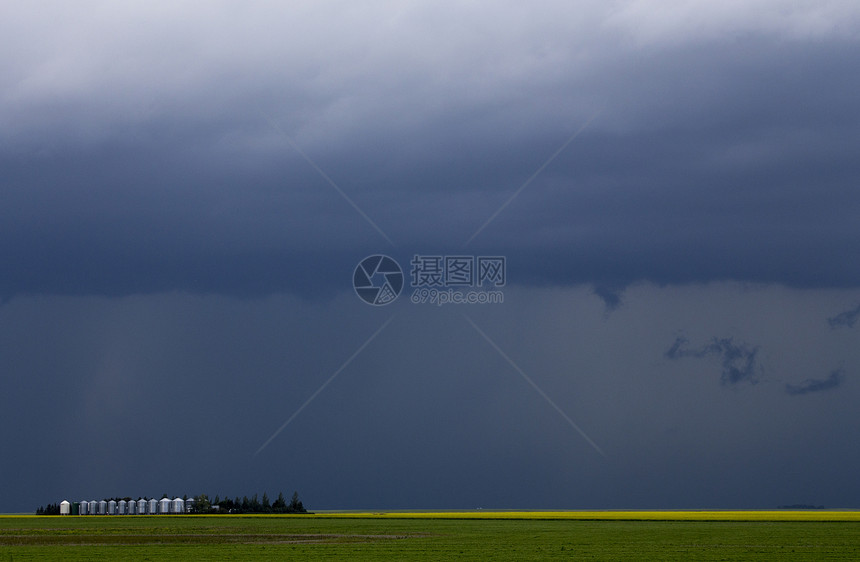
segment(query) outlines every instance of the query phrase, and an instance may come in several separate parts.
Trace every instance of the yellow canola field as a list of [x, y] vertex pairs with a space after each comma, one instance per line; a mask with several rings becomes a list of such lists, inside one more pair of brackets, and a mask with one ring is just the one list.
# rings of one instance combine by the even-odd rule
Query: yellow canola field
[[860, 521], [860, 511], [847, 510], [795, 511], [782, 510], [772, 511], [691, 510], [687, 511], [672, 510], [648, 511], [478, 511], [419, 512], [321, 512], [314, 516], [326, 518], [390, 518], [413, 519], [524, 519], [547, 520], [584, 520], [667, 521], [788, 521], [830, 522], [835, 521]]
[[[166, 519], [211, 518], [218, 519], [226, 517], [252, 518], [345, 519], [438, 519], [505, 520], [571, 520], [594, 521], [711, 521], [744, 522], [770, 521], [777, 522], [860, 522], [860, 511], [847, 510], [781, 510], [767, 511], [745, 510], [618, 510], [596, 511], [491, 511], [487, 510], [457, 511], [324, 511], [305, 514], [253, 514], [233, 515], [219, 514], [136, 516], [87, 516], [82, 519], [101, 519], [142, 518], [155, 520]], [[61, 518], [78, 518], [78, 516], [38, 516], [30, 514], [0, 514], [0, 518], [36, 518], [40, 519]]]

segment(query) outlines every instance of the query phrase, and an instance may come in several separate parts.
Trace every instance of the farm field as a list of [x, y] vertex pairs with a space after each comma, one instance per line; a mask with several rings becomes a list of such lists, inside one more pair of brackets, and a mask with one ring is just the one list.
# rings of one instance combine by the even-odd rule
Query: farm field
[[142, 560], [182, 558], [231, 560], [299, 558], [303, 559], [414, 560], [459, 558], [469, 560], [533, 560], [583, 558], [607, 560], [659, 559], [664, 560], [779, 559], [790, 557], [794, 560], [852, 560], [860, 558], [860, 513], [851, 511], [769, 512], [754, 511], [624, 512], [477, 512], [350, 513], [346, 512], [285, 516], [248, 515], [244, 516], [0, 516], [0, 560], [60, 559], [73, 560], [131, 558]]

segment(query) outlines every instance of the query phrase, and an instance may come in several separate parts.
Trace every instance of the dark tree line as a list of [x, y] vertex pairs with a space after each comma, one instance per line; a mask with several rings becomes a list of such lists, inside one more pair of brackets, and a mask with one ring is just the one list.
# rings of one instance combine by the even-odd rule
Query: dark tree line
[[60, 508], [59, 504], [52, 504], [48, 503], [47, 506], [40, 506], [36, 511], [36, 515], [60, 515]]
[[250, 498], [244, 495], [240, 500], [238, 496], [232, 499], [228, 497], [222, 498], [217, 494], [211, 501], [206, 494], [195, 497], [194, 512], [199, 513], [228, 513], [235, 514], [258, 513], [262, 514], [299, 513], [308, 513], [299, 499], [298, 493], [294, 492], [288, 503], [284, 497], [283, 493], [279, 493], [278, 498], [272, 501], [265, 492], [260, 499], [256, 493]]

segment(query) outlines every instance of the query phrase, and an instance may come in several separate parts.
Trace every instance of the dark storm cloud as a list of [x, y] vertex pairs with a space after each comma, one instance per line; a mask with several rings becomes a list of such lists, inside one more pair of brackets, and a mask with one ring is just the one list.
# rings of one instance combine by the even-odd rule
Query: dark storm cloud
[[835, 316], [828, 319], [828, 323], [832, 329], [843, 327], [853, 328], [855, 324], [860, 316], [860, 304], [856, 308], [841, 312]]
[[787, 384], [785, 386], [786, 393], [793, 396], [801, 395], [833, 389], [841, 385], [844, 379], [842, 371], [838, 369], [832, 371], [828, 377], [824, 379], [808, 379], [797, 385]]
[[600, 284], [602, 285], [596, 285], [593, 289], [593, 293], [602, 300], [607, 311], [612, 311], [617, 309], [622, 303], [623, 293], [624, 287], [618, 287]]
[[[8, 95], [0, 106], [2, 179], [0, 252], [9, 257], [0, 275], [0, 293], [130, 294], [174, 290], [258, 295], [281, 291], [325, 295], [337, 289], [333, 278], [367, 253], [390, 246], [290, 145], [287, 134], [404, 253], [457, 250], [579, 128], [602, 109], [600, 115], [469, 244], [470, 251], [509, 255], [513, 282], [538, 285], [592, 284], [609, 309], [619, 306], [621, 290], [631, 282], [681, 283], [731, 279], [811, 287], [853, 286], [860, 282], [860, 263], [851, 259], [860, 202], [854, 179], [860, 171], [852, 148], [860, 143], [856, 36], [827, 27], [840, 18], [824, 10], [822, 27], [799, 28], [792, 18], [764, 28], [753, 12], [702, 17], [702, 37], [692, 37], [661, 11], [640, 14], [632, 5], [613, 13], [583, 8], [570, 18], [537, 11], [515, 17], [503, 10], [498, 15], [521, 34], [486, 29], [478, 36], [457, 32], [441, 45], [433, 40], [448, 24], [426, 27], [406, 9], [401, 28], [387, 27], [369, 11], [357, 26], [338, 14], [303, 14], [309, 26], [285, 38], [263, 19], [257, 34], [214, 38], [239, 14], [219, 13], [209, 29], [189, 19], [190, 39], [150, 14], [137, 23], [164, 41], [143, 52], [114, 34], [92, 34], [91, 44], [76, 36], [82, 54], [56, 66], [62, 46], [49, 41], [3, 60]], [[10, 27], [5, 43], [26, 46], [27, 40]], [[127, 51], [137, 53], [128, 67], [111, 58]], [[295, 19], [289, 11], [274, 10], [271, 21]], [[311, 268], [321, 273], [314, 282], [295, 272]], [[457, 7], [465, 21], [478, 21], [478, 13]], [[117, 13], [118, 29], [130, 24], [126, 14]], [[177, 47], [171, 59], [160, 56], [172, 45]]]
[[684, 358], [700, 358], [716, 357], [720, 360], [721, 368], [721, 384], [726, 385], [734, 385], [741, 382], [756, 384], [761, 367], [757, 363], [758, 348], [750, 346], [744, 343], [735, 343], [733, 338], [713, 338], [712, 341], [698, 348], [690, 348], [688, 340], [679, 336], [669, 349], [664, 354], [666, 358], [673, 360]]
[[[816, 400], [788, 399], [781, 393], [721, 393], [710, 377], [677, 377], [653, 358], [681, 325], [700, 334], [762, 334], [761, 349], [732, 338], [677, 340], [667, 353], [672, 367], [719, 370], [725, 387], [758, 381], [766, 349], [769, 373], [807, 361], [803, 373], [827, 373], [833, 356], [850, 366], [860, 359], [853, 341], [835, 337], [821, 321], [836, 303], [854, 303], [860, 280], [856, 146], [860, 145], [860, 5], [779, 0], [566, 2], [386, 2], [51, 3], [37, 0], [4, 6], [0, 26], [0, 303], [0, 452], [0, 511], [23, 511], [70, 496], [182, 493], [238, 494], [297, 489], [311, 509], [527, 507], [548, 508], [770, 507], [795, 501], [784, 490], [813, 490], [816, 504], [858, 503], [857, 458], [854, 386], [829, 393], [826, 416]], [[385, 252], [407, 269], [412, 255], [506, 255], [505, 305], [470, 308], [477, 332], [462, 317], [462, 308], [413, 305], [404, 293], [389, 308], [368, 307], [353, 294], [352, 272], [362, 257]], [[606, 449], [598, 456], [541, 394]], [[254, 451], [298, 410], [300, 414], [255, 458]], [[504, 354], [482, 342], [482, 331]]]

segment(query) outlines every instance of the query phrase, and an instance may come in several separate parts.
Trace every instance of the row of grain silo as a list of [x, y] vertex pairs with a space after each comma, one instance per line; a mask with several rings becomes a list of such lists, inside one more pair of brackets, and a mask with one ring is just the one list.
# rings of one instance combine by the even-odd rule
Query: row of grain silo
[[193, 512], [194, 499], [184, 500], [178, 497], [172, 500], [168, 498], [157, 499], [119, 500], [111, 500], [70, 502], [64, 499], [60, 504], [60, 515], [140, 515], [163, 514], [183, 514]]

